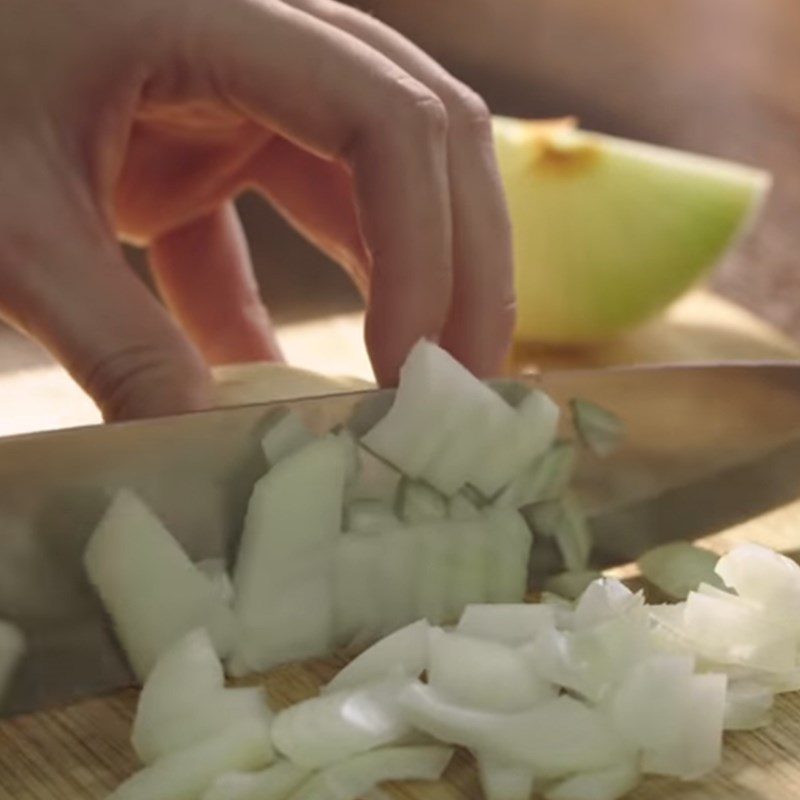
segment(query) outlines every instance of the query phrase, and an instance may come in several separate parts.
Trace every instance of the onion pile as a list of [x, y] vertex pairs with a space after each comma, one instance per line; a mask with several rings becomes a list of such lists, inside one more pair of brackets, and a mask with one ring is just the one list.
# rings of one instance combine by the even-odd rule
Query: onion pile
[[[578, 446], [608, 455], [622, 434], [612, 414], [582, 401], [571, 404], [577, 443], [557, 438], [558, 408], [539, 391], [527, 392], [515, 406], [481, 383], [436, 346], [420, 342], [405, 365], [394, 407], [360, 440], [345, 428], [318, 438], [289, 414], [268, 431], [263, 443], [269, 468], [253, 489], [232, 579], [219, 559], [194, 564], [159, 520], [131, 491], [118, 494], [88, 544], [85, 564], [135, 670], [144, 683], [133, 731], [133, 745], [145, 767], [111, 794], [116, 800], [350, 800], [389, 780], [438, 780], [457, 745], [473, 753], [487, 800], [527, 800], [534, 792], [551, 800], [614, 800], [651, 773], [692, 780], [712, 770], [720, 760], [723, 730], [766, 725], [775, 694], [800, 685], [800, 566], [764, 548], [746, 544], [720, 559], [675, 547], [650, 559], [650, 572], [669, 585], [669, 563], [695, 565], [672, 590], [689, 594], [679, 604], [647, 605], [642, 594], [587, 570], [592, 538], [569, 482]], [[283, 710], [272, 710], [262, 688], [228, 688], [223, 673], [238, 676], [373, 641], [316, 696]], [[523, 604], [533, 537], [551, 537], [567, 570], [549, 583], [575, 602], [545, 591], [539, 604]]]

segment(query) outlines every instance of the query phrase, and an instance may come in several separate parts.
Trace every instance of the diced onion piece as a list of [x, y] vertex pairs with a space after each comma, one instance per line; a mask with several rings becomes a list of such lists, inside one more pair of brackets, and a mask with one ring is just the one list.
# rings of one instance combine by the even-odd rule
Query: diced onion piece
[[553, 610], [550, 606], [539, 604], [508, 603], [504, 604], [475, 604], [466, 607], [456, 628], [457, 632], [467, 636], [514, 645], [532, 641], [542, 630], [554, 627], [555, 621]]
[[533, 390], [522, 399], [516, 410], [510, 438], [498, 440], [474, 466], [468, 481], [486, 497], [492, 497], [504, 487], [522, 470], [541, 456], [554, 441], [558, 424], [559, 408], [543, 391]]
[[576, 772], [600, 769], [615, 763], [621, 756], [621, 743], [601, 713], [566, 695], [545, 702], [523, 712], [506, 714], [466, 708], [448, 701], [431, 687], [418, 683], [405, 690], [399, 699], [409, 721], [414, 727], [443, 741], [458, 744], [490, 757], [527, 765], [543, 780], [556, 778]]
[[391, 507], [381, 500], [369, 500], [363, 499], [353, 501], [345, 507], [344, 516], [344, 527], [348, 532], [363, 533], [374, 533], [389, 529], [398, 527], [402, 524]]
[[384, 557], [382, 537], [369, 534], [348, 533], [339, 538], [334, 555], [333, 606], [334, 638], [341, 645], [361, 645], [372, 640], [379, 635], [382, 627], [382, 612], [380, 600], [381, 584], [381, 569]]
[[717, 573], [727, 586], [735, 590], [742, 597], [774, 609], [783, 615], [800, 613], [800, 566], [790, 559], [765, 547], [752, 543], [745, 543], [738, 546], [719, 559], [716, 568]]
[[447, 619], [452, 622], [458, 619], [466, 606], [472, 603], [480, 603], [488, 600], [489, 568], [490, 548], [486, 531], [480, 521], [452, 523], [448, 533], [454, 538], [454, 549], [452, 559], [452, 573], [450, 577], [447, 611]]
[[25, 651], [25, 640], [24, 636], [17, 626], [0, 619], [0, 708], [7, 690]]
[[379, 501], [389, 508], [394, 508], [399, 485], [403, 475], [396, 469], [364, 447], [359, 444], [358, 451], [359, 470], [355, 480], [348, 488], [346, 493], [348, 501], [367, 500], [374, 500]]
[[151, 671], [140, 694], [132, 734], [134, 748], [143, 761], [153, 760], [143, 752], [142, 740], [148, 736], [147, 732], [165, 725], [169, 720], [190, 710], [208, 696], [223, 689], [225, 680], [222, 664], [205, 629], [197, 629], [185, 635], [164, 652]]
[[524, 520], [518, 512], [508, 509], [490, 509], [484, 514], [488, 549], [487, 584], [486, 601], [500, 603], [521, 602], [527, 590], [528, 568], [532, 539], [532, 535]]
[[219, 596], [225, 604], [231, 605], [233, 601], [234, 593], [232, 581], [228, 572], [225, 560], [224, 558], [206, 558], [195, 563], [197, 567], [208, 579], [217, 590]]
[[220, 774], [237, 770], [254, 770], [262, 768], [270, 761], [272, 752], [268, 727], [255, 720], [248, 720], [230, 727], [219, 735], [159, 760], [127, 779], [108, 796], [107, 800], [193, 800], [202, 794]]
[[383, 634], [390, 634], [418, 618], [416, 598], [419, 550], [419, 539], [404, 529], [398, 529], [383, 532], [380, 536], [380, 551], [378, 568], [375, 574], [379, 583], [377, 608], [380, 612], [381, 626]]
[[497, 506], [518, 508], [547, 500], [554, 500], [565, 492], [574, 472], [576, 457], [576, 449], [574, 443], [567, 441], [557, 441], [548, 449], [531, 465], [521, 472], [497, 498], [493, 503]]
[[703, 582], [722, 587], [722, 582], [715, 572], [718, 557], [709, 550], [684, 542], [673, 542], [652, 549], [640, 556], [637, 562], [643, 575], [648, 581], [670, 597], [682, 600]]
[[578, 434], [584, 445], [597, 455], [603, 457], [610, 455], [618, 449], [624, 436], [624, 427], [622, 421], [613, 413], [591, 402], [581, 399], [574, 399], [570, 401], [573, 423]]
[[448, 516], [448, 503], [445, 497], [425, 483], [404, 479], [399, 487], [398, 504], [400, 516], [405, 522], [412, 524], [443, 519]]
[[418, 677], [425, 669], [428, 663], [430, 625], [424, 620], [418, 620], [384, 638], [363, 652], [340, 671], [327, 686], [325, 690], [334, 691], [351, 688], [387, 677], [398, 669], [410, 677]]
[[333, 638], [331, 599], [333, 587], [333, 556], [340, 529], [341, 510], [348, 453], [343, 440], [329, 436], [317, 440], [282, 460], [256, 483], [249, 503], [234, 576], [236, 595], [234, 606], [239, 624], [239, 637], [231, 669], [236, 674], [266, 669], [280, 663], [325, 654], [330, 650]]
[[572, 494], [566, 494], [556, 500], [539, 503], [526, 509], [525, 517], [531, 525], [535, 534], [554, 538], [561, 553], [564, 564], [568, 571], [580, 571], [586, 569], [592, 546], [591, 535], [582, 509], [577, 499]]
[[355, 800], [366, 796], [369, 791], [381, 783], [389, 781], [429, 781], [438, 780], [444, 772], [453, 754], [452, 748], [435, 745], [384, 748], [359, 755], [323, 769], [291, 795], [291, 800]]
[[750, 730], [760, 728], [769, 724], [774, 700], [774, 690], [770, 687], [756, 681], [747, 679], [729, 681], [725, 702], [724, 726], [725, 730]]
[[408, 534], [415, 536], [418, 543], [418, 554], [416, 595], [416, 618], [426, 618], [431, 624], [441, 624], [448, 621], [450, 590], [452, 579], [452, 566], [458, 541], [455, 537], [449, 534], [448, 528], [453, 523], [428, 523], [409, 529]]
[[284, 458], [301, 449], [314, 440], [315, 436], [295, 413], [288, 411], [268, 429], [262, 440], [262, 449], [269, 466], [273, 466]]
[[622, 583], [616, 579], [603, 577], [591, 583], [579, 598], [575, 608], [573, 620], [573, 626], [577, 629], [590, 627], [604, 621], [610, 620], [640, 610], [644, 609], [644, 597], [641, 591], [634, 593]]
[[235, 636], [235, 621], [232, 611], [220, 598], [218, 589], [198, 570], [178, 543], [159, 520], [133, 492], [124, 489], [117, 494], [92, 535], [84, 555], [87, 573], [111, 617], [122, 645], [137, 675], [144, 680], [160, 655], [185, 634], [199, 627], [206, 627], [218, 652], [222, 657], [229, 652]]
[[596, 571], [587, 570], [579, 571], [566, 571], [550, 577], [545, 583], [544, 590], [570, 600], [575, 600], [594, 582], [602, 578], [602, 574]]
[[370, 685], [328, 693], [291, 706], [276, 715], [272, 728], [272, 737], [275, 748], [294, 763], [311, 768], [322, 767], [381, 746], [398, 742], [410, 733], [410, 728], [404, 720], [397, 703], [398, 694], [409, 684], [409, 680], [393, 678]]
[[798, 644], [797, 634], [788, 627], [788, 620], [769, 617], [758, 607], [735, 595], [719, 592], [717, 597], [698, 591], [689, 593], [683, 613], [683, 631], [688, 638], [696, 644], [698, 652], [716, 661], [745, 665], [774, 672], [788, 672], [795, 668]]
[[567, 778], [544, 792], [545, 800], [615, 800], [624, 796], [638, 784], [641, 775], [636, 758], [628, 758], [602, 770], [581, 773]]
[[457, 430], [461, 420], [457, 408], [466, 408], [473, 394], [484, 386], [449, 354], [430, 342], [420, 340], [412, 349], [401, 369], [399, 385], [393, 404], [385, 417], [363, 436], [364, 445], [399, 468], [407, 475], [414, 478], [425, 477], [425, 468], [446, 445], [453, 431]]
[[285, 760], [282, 760], [265, 769], [257, 772], [230, 772], [219, 776], [203, 795], [201, 800], [283, 800], [309, 778], [311, 771]]
[[452, 519], [456, 521], [466, 521], [473, 520], [479, 517], [481, 512], [477, 505], [462, 491], [453, 496], [450, 501], [448, 515]]
[[530, 766], [500, 760], [477, 753], [476, 758], [481, 786], [486, 800], [529, 800], [533, 792], [535, 780], [535, 773]]
[[[141, 724], [136, 728], [133, 743], [137, 754], [144, 763], [151, 763], [191, 746], [201, 741], [215, 737], [231, 726], [250, 718], [269, 731], [272, 717], [264, 690], [259, 687], [221, 689], [198, 698], [193, 706], [176, 709], [174, 714], [161, 716], [150, 725]], [[272, 760], [271, 749], [268, 760]]]
[[431, 637], [428, 683], [450, 701], [469, 707], [502, 712], [521, 711], [556, 695], [554, 686], [538, 677], [526, 660], [515, 648], [502, 643], [478, 639], [455, 633], [433, 631]]

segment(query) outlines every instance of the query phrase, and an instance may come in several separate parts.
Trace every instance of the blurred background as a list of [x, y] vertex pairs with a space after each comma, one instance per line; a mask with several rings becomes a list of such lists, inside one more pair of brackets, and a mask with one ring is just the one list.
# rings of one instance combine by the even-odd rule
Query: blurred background
[[[483, 95], [494, 113], [536, 117], [577, 115], [584, 128], [744, 162], [772, 171], [775, 181], [767, 206], [755, 229], [717, 268], [710, 281], [713, 288], [755, 312], [800, 341], [800, 2], [796, 0], [493, 0], [365, 0], [355, 4], [398, 29]], [[294, 321], [312, 313], [359, 304], [347, 281], [253, 197], [241, 202], [265, 295], [279, 322]]]

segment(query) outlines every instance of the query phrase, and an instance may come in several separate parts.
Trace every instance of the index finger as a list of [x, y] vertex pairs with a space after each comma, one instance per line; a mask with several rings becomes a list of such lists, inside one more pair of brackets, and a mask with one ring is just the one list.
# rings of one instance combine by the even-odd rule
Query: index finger
[[367, 344], [378, 380], [383, 384], [396, 382], [401, 363], [418, 338], [439, 338], [450, 303], [452, 280], [451, 210], [447, 172], [447, 113], [437, 96], [383, 55], [347, 33], [281, 3], [264, 0], [237, 0], [228, 3], [188, 4], [190, 10], [202, 6], [206, 15], [194, 19], [190, 67], [206, 79], [191, 87], [203, 99], [222, 96], [231, 105], [323, 158], [341, 160], [352, 168], [360, 223], [374, 265], [365, 332]]

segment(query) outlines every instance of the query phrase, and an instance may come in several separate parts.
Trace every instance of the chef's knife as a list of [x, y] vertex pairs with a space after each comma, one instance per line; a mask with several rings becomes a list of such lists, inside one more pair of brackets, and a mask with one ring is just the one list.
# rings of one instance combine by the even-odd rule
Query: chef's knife
[[[0, 439], [0, 617], [16, 622], [28, 638], [28, 652], [5, 701], [5, 714], [30, 710], [130, 684], [131, 677], [97, 600], [85, 578], [81, 560], [85, 542], [116, 489], [131, 486], [156, 511], [194, 559], [234, 554], [250, 489], [265, 468], [259, 440], [273, 417], [288, 406], [319, 433], [344, 422], [360, 433], [376, 421], [392, 401], [391, 391], [373, 391], [188, 414], [165, 418]], [[562, 404], [576, 396], [597, 402], [619, 415], [626, 425], [626, 442], [619, 452], [605, 461], [586, 455], [578, 468], [577, 487], [589, 510], [596, 539], [595, 557], [599, 564], [622, 563], [662, 540], [701, 536], [800, 497], [800, 365], [782, 363], [676, 367], [648, 367], [559, 372], [524, 379], [530, 385], [541, 385]], [[533, 580], [540, 579], [542, 570], [532, 565]]]

